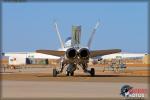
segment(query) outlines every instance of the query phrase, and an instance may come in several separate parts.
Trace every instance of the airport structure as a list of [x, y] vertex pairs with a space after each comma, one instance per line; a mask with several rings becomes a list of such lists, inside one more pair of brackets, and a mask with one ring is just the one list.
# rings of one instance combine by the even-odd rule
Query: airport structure
[[125, 53], [121, 52], [123, 53], [118, 53], [107, 55], [102, 56], [103, 61], [104, 59], [108, 60], [117, 59], [122, 59], [124, 63], [129, 64], [150, 64], [150, 54], [142, 53]]
[[1, 62], [6, 64], [13, 65], [18, 65], [33, 64], [48, 64], [48, 60], [56, 60], [60, 58], [60, 57], [49, 55], [39, 53], [33, 52], [10, 52], [6, 53], [3, 53], [1, 58]]

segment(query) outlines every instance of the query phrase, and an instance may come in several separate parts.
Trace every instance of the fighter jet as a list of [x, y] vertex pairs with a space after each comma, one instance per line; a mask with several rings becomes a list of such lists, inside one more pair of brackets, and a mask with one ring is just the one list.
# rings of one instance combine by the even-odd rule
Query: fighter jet
[[57, 50], [36, 50], [37, 53], [41, 53], [50, 55], [59, 56], [60, 58], [60, 68], [53, 68], [53, 77], [55, 77], [59, 74], [63, 72], [65, 66], [66, 68], [66, 76], [74, 76], [74, 71], [78, 69], [80, 66], [83, 70], [83, 72], [87, 73], [91, 76], [95, 76], [95, 69], [93, 68], [89, 69], [88, 66], [89, 58], [91, 58], [99, 56], [107, 55], [109, 54], [121, 52], [121, 50], [119, 49], [101, 50], [91, 50], [90, 48], [92, 39], [100, 23], [98, 21], [93, 29], [91, 33], [91, 35], [88, 42], [86, 47], [81, 46], [80, 39], [81, 41], [81, 26], [72, 26], [72, 36], [67, 38], [65, 42], [65, 44], [63, 41], [60, 35], [60, 34], [57, 23], [56, 22], [54, 23], [55, 29], [59, 39], [61, 45], [61, 49]]

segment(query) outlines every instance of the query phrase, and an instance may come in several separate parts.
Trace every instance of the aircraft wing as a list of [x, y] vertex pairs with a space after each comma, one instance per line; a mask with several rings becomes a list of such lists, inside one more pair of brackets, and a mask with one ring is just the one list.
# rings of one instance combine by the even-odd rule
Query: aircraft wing
[[64, 56], [65, 55], [65, 51], [61, 51], [51, 50], [36, 50], [37, 53], [41, 53], [51, 55], [58, 56], [61, 57], [59, 56]]
[[96, 50], [90, 51], [90, 57], [92, 58], [93, 57], [106, 55], [120, 52], [122, 51], [119, 49], [111, 49], [109, 50]]

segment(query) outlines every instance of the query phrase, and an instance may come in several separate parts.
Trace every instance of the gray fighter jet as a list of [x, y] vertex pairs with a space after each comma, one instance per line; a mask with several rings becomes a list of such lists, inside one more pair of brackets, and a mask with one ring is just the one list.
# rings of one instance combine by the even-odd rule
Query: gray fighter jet
[[65, 44], [63, 41], [60, 35], [60, 32], [59, 32], [57, 23], [55, 21], [54, 25], [55, 25], [56, 32], [58, 36], [61, 45], [61, 49], [57, 50], [36, 50], [37, 53], [41, 53], [50, 55], [59, 56], [60, 58], [60, 69], [53, 68], [53, 76], [55, 77], [59, 74], [63, 72], [64, 67], [66, 67], [66, 75], [69, 76], [73, 76], [76, 69], [78, 69], [78, 66], [80, 66], [86, 74], [87, 73], [91, 75], [91, 76], [95, 76], [95, 70], [94, 68], [88, 69], [88, 66], [89, 58], [91, 58], [99, 56], [107, 55], [109, 54], [121, 52], [121, 50], [119, 49], [101, 50], [91, 50], [90, 48], [92, 39], [99, 25], [99, 22], [97, 22], [94, 28], [91, 33], [91, 35], [87, 44], [87, 47], [85, 47], [81, 46], [80, 42], [81, 36], [81, 26], [72, 26], [72, 36], [67, 38], [65, 42]]

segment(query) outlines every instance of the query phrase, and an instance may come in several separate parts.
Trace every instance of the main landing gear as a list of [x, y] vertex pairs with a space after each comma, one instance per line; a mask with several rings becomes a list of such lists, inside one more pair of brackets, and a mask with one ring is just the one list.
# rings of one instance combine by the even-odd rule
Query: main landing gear
[[95, 76], [95, 69], [93, 68], [91, 68], [90, 74], [92, 77]]
[[53, 77], [56, 77], [58, 73], [56, 69], [53, 69]]

